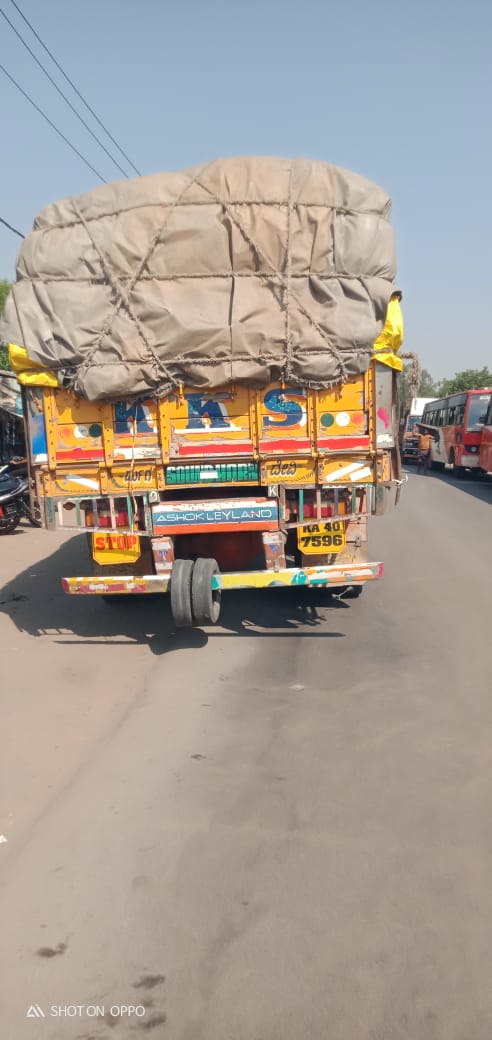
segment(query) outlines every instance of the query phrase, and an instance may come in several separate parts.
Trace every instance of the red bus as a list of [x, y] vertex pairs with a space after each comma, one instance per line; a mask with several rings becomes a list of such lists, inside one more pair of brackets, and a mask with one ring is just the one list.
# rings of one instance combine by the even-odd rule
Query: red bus
[[482, 433], [482, 438], [481, 442], [479, 460], [480, 468], [487, 474], [492, 475], [492, 397], [491, 397]]
[[431, 461], [436, 466], [445, 466], [458, 474], [463, 473], [465, 469], [479, 469], [481, 440], [488, 409], [492, 396], [492, 390], [487, 388], [457, 393], [444, 398], [435, 400], [424, 407], [422, 419], [422, 423], [432, 428], [434, 436], [431, 446]]

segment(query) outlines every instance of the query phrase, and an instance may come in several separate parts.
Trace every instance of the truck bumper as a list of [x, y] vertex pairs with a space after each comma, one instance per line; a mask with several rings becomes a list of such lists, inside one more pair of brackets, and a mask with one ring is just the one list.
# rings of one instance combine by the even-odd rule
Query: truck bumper
[[[251, 589], [285, 587], [315, 587], [360, 585], [383, 577], [384, 569], [383, 562], [296, 568], [288, 568], [276, 571], [272, 570], [264, 570], [219, 574], [212, 578], [212, 589]], [[170, 582], [170, 574], [161, 575], [126, 576], [68, 577], [62, 579], [62, 586], [65, 592], [71, 595], [105, 595], [146, 594], [167, 593]]]

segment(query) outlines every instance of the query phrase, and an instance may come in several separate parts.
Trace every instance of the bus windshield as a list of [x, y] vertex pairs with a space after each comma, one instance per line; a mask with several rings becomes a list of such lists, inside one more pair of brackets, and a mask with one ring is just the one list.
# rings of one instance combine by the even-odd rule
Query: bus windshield
[[412, 431], [416, 423], [419, 423], [421, 420], [421, 416], [410, 416], [407, 421], [407, 432], [408, 432]]
[[473, 396], [470, 400], [467, 422], [467, 432], [480, 432], [485, 422], [489, 403], [491, 398], [491, 394]]

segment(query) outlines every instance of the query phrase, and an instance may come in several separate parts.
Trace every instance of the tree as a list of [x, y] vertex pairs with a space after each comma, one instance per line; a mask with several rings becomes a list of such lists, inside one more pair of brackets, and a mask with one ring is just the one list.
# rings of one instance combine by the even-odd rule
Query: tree
[[442, 381], [439, 387], [439, 392], [440, 396], [447, 396], [453, 393], [467, 390], [478, 389], [492, 386], [492, 372], [487, 367], [477, 370], [469, 369], [455, 374], [454, 378]]
[[[399, 377], [399, 392], [402, 411], [404, 411], [410, 404], [412, 398], [416, 396], [432, 398], [438, 396], [438, 388], [430, 373], [426, 369], [422, 369], [419, 374], [412, 364], [405, 364], [404, 368]], [[414, 378], [418, 379], [417, 387], [414, 382]]]
[[[5, 280], [0, 280], [0, 317], [3, 312], [4, 306], [11, 287], [11, 283]], [[8, 369], [10, 366], [8, 355], [8, 351], [6, 345], [0, 342], [0, 369]]]
[[419, 392], [418, 396], [430, 398], [438, 396], [438, 386], [431, 375], [426, 369], [422, 369], [419, 388]]
[[11, 288], [11, 283], [6, 280], [0, 280], [0, 315], [2, 315], [6, 300]]
[[403, 370], [398, 377], [398, 384], [400, 401], [402, 410], [404, 410], [409, 404], [413, 395], [409, 380], [410, 371], [410, 366], [405, 364]]

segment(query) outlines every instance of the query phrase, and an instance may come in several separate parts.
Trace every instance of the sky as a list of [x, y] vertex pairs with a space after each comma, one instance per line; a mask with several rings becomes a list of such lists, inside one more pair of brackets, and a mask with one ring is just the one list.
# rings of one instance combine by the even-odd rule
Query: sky
[[[228, 155], [272, 155], [321, 159], [355, 171], [383, 186], [392, 199], [398, 261], [398, 286], [403, 292], [406, 349], [415, 352], [437, 380], [466, 368], [492, 367], [490, 312], [492, 263], [492, 4], [487, 0], [393, 0], [227, 0], [15, 0], [80, 91], [141, 173], [174, 170]], [[45, 204], [89, 190], [100, 182], [94, 173], [75, 155], [0, 71], [1, 133], [0, 216], [25, 234]], [[118, 180], [122, 174], [74, 116], [1, 16], [0, 62], [106, 180]], [[0, 5], [98, 135], [126, 169], [128, 165], [67, 86], [9, 0], [0, 0]], [[20, 240], [0, 223], [0, 278], [13, 279]]]

